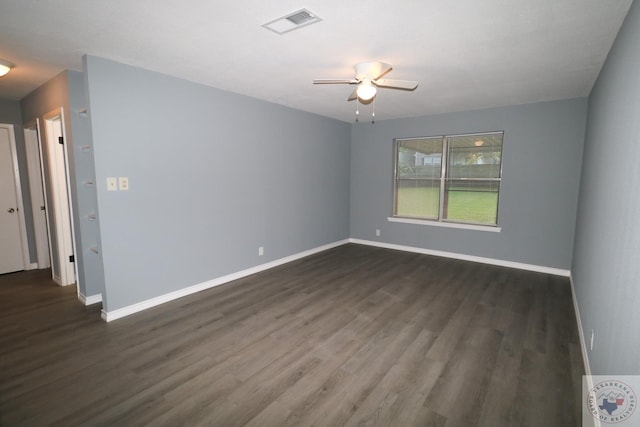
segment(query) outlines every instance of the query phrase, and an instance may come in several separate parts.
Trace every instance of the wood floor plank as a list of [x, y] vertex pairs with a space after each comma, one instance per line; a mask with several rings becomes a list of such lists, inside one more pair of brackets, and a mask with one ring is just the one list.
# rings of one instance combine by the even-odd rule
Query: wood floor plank
[[78, 302], [74, 287], [59, 287], [52, 283], [49, 270], [0, 275], [0, 426], [54, 425], [69, 426], [103, 425], [312, 426], [550, 426], [579, 425], [582, 361], [570, 287], [567, 278], [353, 244], [348, 244], [171, 302], [107, 324], [100, 320], [100, 305], [85, 307]]
[[[418, 386], [422, 388], [425, 383], [421, 373], [425, 365], [433, 363], [426, 356], [428, 350], [433, 343], [435, 337], [433, 333], [427, 330], [423, 329], [416, 337], [363, 402], [346, 424], [346, 426], [369, 425], [385, 426], [392, 425], [404, 411], [411, 410], [411, 407], [420, 405], [424, 398], [406, 405], [406, 401], [412, 396], [417, 395], [412, 389]], [[438, 378], [439, 374], [433, 377]]]

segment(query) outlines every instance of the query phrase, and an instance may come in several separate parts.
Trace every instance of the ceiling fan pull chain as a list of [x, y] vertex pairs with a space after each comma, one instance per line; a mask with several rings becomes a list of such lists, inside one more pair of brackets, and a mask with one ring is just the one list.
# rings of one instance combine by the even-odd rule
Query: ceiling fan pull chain
[[373, 100], [372, 111], [372, 124], [375, 123], [375, 108], [376, 98], [375, 96]]
[[359, 102], [357, 95], [356, 98], [356, 117], [355, 122], [358, 123], [359, 119]]

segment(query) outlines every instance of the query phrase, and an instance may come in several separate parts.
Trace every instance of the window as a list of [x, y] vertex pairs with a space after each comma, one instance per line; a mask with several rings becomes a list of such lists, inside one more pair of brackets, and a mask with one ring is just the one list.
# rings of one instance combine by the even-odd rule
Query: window
[[395, 140], [394, 216], [397, 217], [492, 226], [497, 226], [498, 200], [501, 177], [501, 164], [503, 132], [491, 133], [400, 139]]

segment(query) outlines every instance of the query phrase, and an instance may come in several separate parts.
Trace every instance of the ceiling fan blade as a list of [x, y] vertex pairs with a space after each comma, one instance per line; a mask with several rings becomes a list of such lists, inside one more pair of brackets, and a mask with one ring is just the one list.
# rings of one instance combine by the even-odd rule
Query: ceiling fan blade
[[350, 95], [347, 100], [348, 101], [352, 101], [357, 99], [357, 87]]
[[378, 62], [373, 65], [371, 72], [372, 76], [372, 80], [375, 80], [380, 78], [388, 73], [392, 70], [392, 68], [391, 64], [386, 63], [382, 62]]
[[385, 87], [397, 89], [412, 90], [416, 89], [418, 85], [417, 81], [400, 80], [392, 79], [379, 79], [373, 81], [374, 85], [381, 87]]
[[359, 81], [355, 79], [314, 79], [312, 84], [355, 84], [359, 83]]
[[356, 78], [360, 81], [367, 79], [370, 80], [374, 80], [379, 78], [391, 71], [392, 67], [391, 65], [383, 62], [375, 61], [377, 62], [366, 62], [360, 63], [355, 65]]

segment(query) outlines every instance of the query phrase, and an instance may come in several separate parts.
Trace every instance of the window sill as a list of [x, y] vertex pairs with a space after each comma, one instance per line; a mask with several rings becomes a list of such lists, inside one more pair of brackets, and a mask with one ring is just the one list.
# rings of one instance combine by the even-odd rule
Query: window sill
[[391, 222], [404, 223], [422, 225], [450, 228], [463, 229], [479, 231], [496, 232], [501, 232], [501, 227], [487, 226], [468, 224], [435, 221], [415, 219], [410, 218], [394, 217], [387, 217], [388, 221]]

